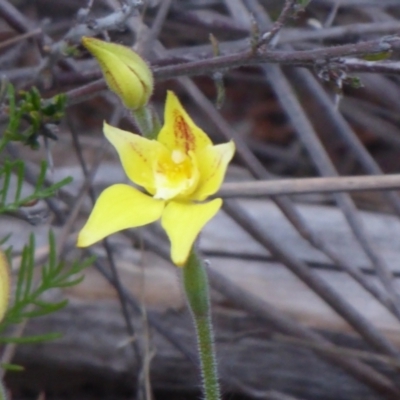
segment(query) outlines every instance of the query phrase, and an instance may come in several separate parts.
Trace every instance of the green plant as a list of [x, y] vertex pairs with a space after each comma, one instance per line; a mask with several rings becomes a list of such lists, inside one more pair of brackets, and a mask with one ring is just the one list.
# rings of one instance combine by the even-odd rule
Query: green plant
[[51, 129], [51, 125], [59, 123], [63, 116], [66, 103], [66, 98], [64, 94], [57, 95], [50, 99], [42, 99], [39, 91], [34, 87], [27, 91], [21, 91], [18, 99], [17, 99], [14, 87], [8, 83], [6, 91], [6, 102], [4, 106], [5, 111], [8, 115], [9, 121], [0, 141], [0, 152], [9, 141], [17, 141], [29, 146], [33, 149], [37, 149], [39, 146], [38, 138], [41, 136], [55, 140], [57, 139]]
[[[9, 84], [3, 97], [4, 103], [0, 108], [8, 117], [7, 126], [0, 137], [0, 216], [17, 211], [23, 207], [35, 204], [38, 200], [52, 197], [63, 187], [73, 180], [69, 177], [53, 184], [46, 184], [47, 163], [42, 160], [36, 180], [29, 194], [23, 194], [23, 187], [26, 180], [26, 162], [22, 159], [11, 159], [6, 155], [7, 146], [15, 142], [19, 142], [33, 150], [39, 146], [39, 135], [55, 139], [49, 132], [48, 125], [59, 122], [64, 113], [65, 103], [65, 95], [59, 95], [47, 100], [43, 100], [38, 90], [33, 88], [25, 92], [21, 92], [18, 100], [13, 86]], [[23, 248], [18, 265], [12, 265], [12, 246], [8, 247], [4, 252], [12, 270], [17, 272], [14, 286], [14, 292], [11, 296], [12, 301], [0, 323], [0, 343], [12, 343], [19, 344], [34, 343], [52, 340], [60, 337], [60, 333], [52, 332], [34, 336], [13, 336], [13, 331], [10, 327], [23, 323], [32, 318], [36, 318], [56, 312], [63, 308], [67, 305], [67, 300], [52, 300], [47, 294], [52, 289], [69, 287], [79, 284], [83, 278], [82, 271], [93, 262], [93, 258], [88, 258], [82, 261], [77, 261], [68, 264], [59, 258], [57, 254], [56, 239], [54, 234], [50, 229], [49, 234], [49, 253], [46, 261], [39, 266], [35, 259], [36, 245], [35, 235], [31, 234], [28, 242]], [[1, 367], [13, 370], [21, 368], [11, 364], [3, 363]], [[11, 233], [0, 241], [0, 245], [5, 246], [12, 235]], [[9, 289], [9, 282], [5, 282], [5, 286], [0, 285], [0, 290]], [[0, 275], [0, 279], [7, 280], [8, 276], [7, 272]], [[4, 395], [4, 391], [0, 390], [0, 400]]]

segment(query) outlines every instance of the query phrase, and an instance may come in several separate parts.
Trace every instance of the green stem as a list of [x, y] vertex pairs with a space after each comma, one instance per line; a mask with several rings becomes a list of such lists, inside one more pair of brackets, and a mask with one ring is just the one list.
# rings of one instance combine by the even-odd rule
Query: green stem
[[205, 400], [220, 400], [220, 390], [218, 380], [218, 376], [214, 345], [214, 341], [211, 317], [207, 274], [203, 263], [193, 248], [186, 264], [182, 269], [183, 280], [183, 284], [189, 307], [191, 311], [196, 329], [201, 367], [204, 389], [204, 396]]
[[141, 132], [143, 136], [149, 139], [156, 139], [161, 128], [161, 126], [157, 115], [149, 105], [145, 105], [147, 106], [132, 111], [133, 116], [137, 125]]
[[6, 136], [4, 136], [0, 138], [0, 154], [4, 149], [7, 144], [8, 144], [9, 140], [4, 137]]

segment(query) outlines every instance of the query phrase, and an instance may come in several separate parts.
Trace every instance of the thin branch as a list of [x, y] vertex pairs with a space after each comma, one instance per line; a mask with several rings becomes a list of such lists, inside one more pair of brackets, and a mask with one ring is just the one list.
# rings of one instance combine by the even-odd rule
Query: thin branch
[[150, 29], [145, 37], [137, 47], [137, 51], [144, 57], [151, 52], [151, 50], [153, 43], [158, 37], [160, 33], [171, 6], [172, 0], [164, 0], [160, 5], [155, 19]]
[[360, 37], [364, 35], [378, 34], [385, 35], [393, 34], [399, 31], [400, 27], [400, 21], [396, 20], [394, 21], [364, 23], [356, 23], [347, 25], [318, 29], [316, 30], [292, 28], [284, 29], [281, 32], [280, 44], [291, 44], [303, 41], [313, 41], [331, 39], [343, 39], [356, 36]]
[[278, 34], [283, 27], [291, 16], [293, 15], [295, 7], [297, 3], [297, 0], [285, 0], [284, 6], [279, 16], [272, 26], [270, 30], [262, 35], [261, 40], [257, 44], [256, 48], [258, 49], [265, 45], [270, 44]]
[[[268, 51], [261, 54], [254, 54], [250, 51], [245, 51], [237, 53], [201, 60], [192, 61], [180, 64], [153, 68], [154, 77], [157, 81], [161, 81], [184, 76], [207, 75], [220, 70], [236, 68], [243, 66], [271, 63], [286, 65], [309, 67], [328, 64], [332, 60], [338, 61], [338, 65], [346, 68], [351, 65], [355, 66], [354, 61], [348, 63], [344, 57], [352, 55], [357, 55], [378, 53], [386, 51], [390, 48], [395, 49], [400, 49], [400, 37], [391, 37], [386, 40], [375, 40], [354, 44], [350, 44], [306, 51]], [[94, 95], [98, 92], [106, 89], [106, 83], [101, 79], [83, 86], [67, 92], [68, 104], [75, 104], [90, 96]], [[396, 62], [397, 68], [397, 73], [400, 73], [400, 63]]]
[[8, 1], [4, 0], [0, 0], [0, 14], [5, 21], [13, 28], [19, 32], [24, 33], [34, 28], [32, 22], [27, 18], [13, 5]]
[[359, 176], [339, 177], [302, 178], [262, 181], [236, 182], [224, 183], [219, 191], [215, 196], [227, 198], [236, 197], [260, 197], [282, 195], [307, 194], [314, 193], [323, 193], [346, 192], [373, 190], [400, 190], [400, 174], [394, 174], [390, 175]]
[[[328, 346], [322, 351], [316, 348], [314, 351], [335, 365], [338, 365], [357, 379], [377, 391], [382, 395], [388, 398], [394, 399], [400, 392], [386, 377], [368, 365], [351, 358], [342, 356], [335, 352], [336, 347], [315, 331], [311, 330], [299, 322], [287, 316], [278, 310], [272, 305], [253, 294], [245, 290], [231, 280], [213, 268], [209, 268], [208, 273], [211, 286], [216, 290], [228, 298], [231, 303], [236, 306], [247, 311], [268, 324], [278, 331], [319, 344]], [[324, 351], [330, 347], [334, 350], [332, 352]]]
[[0, 49], [4, 48], [11, 45], [19, 42], [26, 39], [39, 35], [43, 33], [41, 28], [38, 28], [33, 30], [17, 36], [7, 40], [0, 42]]
[[351, 304], [347, 299], [343, 297], [325, 280], [319, 275], [312, 272], [303, 261], [297, 259], [295, 255], [285, 249], [284, 243], [278, 241], [259, 224], [255, 224], [253, 219], [249, 215], [235, 200], [225, 200], [223, 207], [224, 211], [237, 223], [240, 224], [247, 233], [267, 250], [274, 257], [279, 260], [294, 274], [301, 280], [348, 323], [367, 343], [377, 350], [397, 359], [400, 359], [400, 352], [392, 343]]
[[40, 71], [53, 65], [67, 52], [67, 50], [71, 44], [78, 44], [82, 36], [93, 36], [108, 29], [115, 29], [124, 24], [128, 18], [136, 12], [138, 7], [142, 4], [142, 0], [130, 0], [118, 10], [104, 17], [93, 20], [88, 23], [79, 24], [71, 28], [62, 39], [49, 46], [49, 56], [43, 60], [42, 64], [38, 67]]
[[345, 57], [381, 53], [385, 51], [400, 49], [400, 37], [395, 36], [391, 36], [375, 40], [367, 41], [354, 44], [349, 44], [309, 50], [296, 51], [292, 50], [288, 51], [283, 51], [279, 50], [260, 52], [255, 54], [251, 51], [246, 51], [203, 60], [199, 60], [176, 65], [154, 68], [154, 75], [157, 80], [164, 80], [184, 76], [206, 75], [216, 71], [244, 66], [271, 63], [285, 65], [308, 67], [316, 65], [325, 64], [330, 61], [341, 59]]
[[391, 61], [387, 60], [381, 61], [369, 61], [361, 59], [355, 58], [346, 58], [348, 59], [341, 60], [346, 71], [347, 72], [365, 72], [372, 73], [395, 74], [400, 74], [400, 61]]

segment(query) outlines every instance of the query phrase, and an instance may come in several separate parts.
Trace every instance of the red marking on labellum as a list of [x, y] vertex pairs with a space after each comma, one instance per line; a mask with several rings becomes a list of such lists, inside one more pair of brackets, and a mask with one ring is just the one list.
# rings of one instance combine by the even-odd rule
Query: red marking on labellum
[[176, 139], [177, 144], [183, 146], [186, 154], [191, 150], [195, 150], [195, 138], [189, 126], [185, 120], [178, 111], [174, 111], [174, 131]]

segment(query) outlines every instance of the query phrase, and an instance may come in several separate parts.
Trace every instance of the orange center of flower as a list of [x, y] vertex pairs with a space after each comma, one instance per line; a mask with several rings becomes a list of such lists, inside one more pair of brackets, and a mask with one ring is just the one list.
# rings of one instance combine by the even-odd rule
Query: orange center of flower
[[156, 190], [154, 197], [156, 199], [168, 200], [174, 198], [182, 196], [183, 197], [187, 196], [194, 192], [198, 183], [199, 177], [199, 172], [192, 152], [186, 154], [180, 150], [173, 150], [170, 154], [166, 154], [158, 159], [154, 170]]

